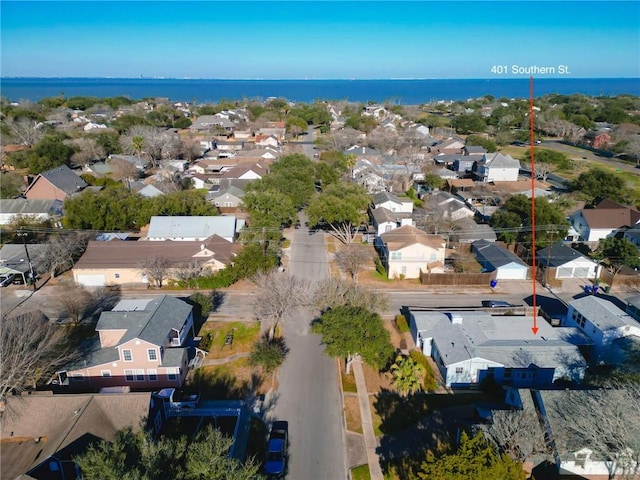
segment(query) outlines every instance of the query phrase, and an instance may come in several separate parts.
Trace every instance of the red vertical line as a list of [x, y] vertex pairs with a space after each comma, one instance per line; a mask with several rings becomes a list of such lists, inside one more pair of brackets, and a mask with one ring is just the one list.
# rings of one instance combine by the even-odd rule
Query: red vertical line
[[530, 108], [529, 112], [530, 122], [530, 146], [531, 168], [531, 225], [532, 241], [531, 245], [532, 255], [532, 286], [533, 300], [532, 304], [533, 308], [533, 324], [532, 331], [534, 335], [538, 333], [537, 320], [537, 306], [536, 283], [537, 272], [536, 263], [536, 233], [535, 210], [535, 184], [534, 141], [534, 121], [533, 78], [531, 75], [530, 80]]

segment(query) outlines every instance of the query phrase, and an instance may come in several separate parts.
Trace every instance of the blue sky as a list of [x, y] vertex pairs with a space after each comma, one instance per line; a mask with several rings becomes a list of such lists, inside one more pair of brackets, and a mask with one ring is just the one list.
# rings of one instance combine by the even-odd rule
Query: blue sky
[[[46, 2], [1, 0], [1, 76], [121, 77], [262, 78], [269, 79], [292, 78], [510, 78], [513, 66], [555, 67], [568, 65], [571, 77], [640, 77], [640, 2], [635, 0], [619, 2], [531, 1], [362, 2], [184, 1], [110, 1]], [[492, 66], [506, 66], [507, 74], [491, 73]]]

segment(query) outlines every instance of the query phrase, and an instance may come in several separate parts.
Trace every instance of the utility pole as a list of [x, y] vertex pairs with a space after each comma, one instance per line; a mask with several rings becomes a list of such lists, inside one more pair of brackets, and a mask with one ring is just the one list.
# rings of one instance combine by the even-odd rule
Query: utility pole
[[36, 279], [31, 260], [29, 254], [26, 242], [26, 237], [28, 233], [21, 230], [17, 231], [17, 236], [22, 237], [24, 247], [29, 267], [30, 275], [34, 292], [36, 291]]
[[548, 285], [549, 266], [550, 256], [553, 244], [553, 238], [554, 234], [559, 232], [554, 230], [550, 230], [549, 232], [550, 236], [550, 243], [548, 247], [547, 248], [547, 255], [545, 267], [544, 284], [545, 287], [549, 286]]

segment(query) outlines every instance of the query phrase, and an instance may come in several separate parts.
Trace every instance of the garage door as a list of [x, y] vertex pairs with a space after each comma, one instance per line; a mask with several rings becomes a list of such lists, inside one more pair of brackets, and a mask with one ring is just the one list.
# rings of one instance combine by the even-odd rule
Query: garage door
[[520, 280], [526, 280], [527, 274], [527, 269], [512, 268], [514, 269], [498, 269], [497, 276], [496, 278], [499, 280], [507, 279]]
[[560, 279], [563, 278], [572, 278], [573, 276], [573, 269], [571, 268], [564, 268], [560, 267], [559, 269], [558, 267], [556, 278]]
[[576, 267], [574, 270], [574, 278], [588, 278], [589, 276], [589, 268], [587, 267], [580, 268]]
[[106, 280], [104, 275], [78, 275], [77, 280], [78, 284], [86, 286], [106, 286]]

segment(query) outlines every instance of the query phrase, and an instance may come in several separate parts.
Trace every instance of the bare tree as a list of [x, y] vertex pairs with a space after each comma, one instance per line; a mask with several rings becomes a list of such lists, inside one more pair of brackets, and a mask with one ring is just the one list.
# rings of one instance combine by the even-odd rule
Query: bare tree
[[178, 135], [170, 131], [155, 127], [144, 125], [133, 125], [121, 139], [121, 145], [126, 152], [140, 155], [139, 139], [141, 139], [145, 149], [145, 153], [149, 156], [154, 166], [157, 166], [159, 160], [165, 158], [170, 158], [179, 154], [182, 149], [182, 144]]
[[311, 287], [309, 282], [298, 277], [293, 276], [287, 273], [274, 270], [266, 272], [260, 272], [253, 277], [252, 281], [257, 288], [255, 303], [254, 307], [256, 315], [261, 321], [266, 321], [269, 326], [268, 335], [270, 339], [274, 338], [276, 328], [280, 321], [292, 314], [296, 308], [309, 306], [311, 302]]
[[178, 268], [173, 269], [177, 280], [181, 281], [186, 283], [192, 280], [197, 280], [203, 274], [204, 268], [202, 264], [196, 261], [193, 261], [177, 267]]
[[516, 461], [523, 462], [532, 455], [549, 453], [549, 449], [546, 443], [538, 415], [532, 408], [531, 410], [497, 410], [492, 412], [492, 422], [483, 429], [486, 438], [495, 443], [499, 450], [509, 455]]
[[143, 260], [140, 265], [140, 269], [143, 274], [154, 281], [157, 287], [161, 288], [169, 270], [170, 262], [166, 257], [154, 256], [154, 257]]
[[55, 369], [72, 359], [72, 354], [64, 345], [64, 332], [60, 328], [50, 324], [41, 312], [31, 312], [23, 315], [6, 317], [2, 319], [2, 327], [0, 335], [0, 403], [4, 404], [5, 397], [11, 393], [19, 393], [28, 388], [32, 388], [38, 385], [41, 380], [46, 380], [54, 373]]
[[388, 297], [382, 293], [372, 291], [348, 281], [335, 278], [329, 278], [318, 283], [314, 292], [313, 301], [314, 306], [322, 311], [346, 305], [365, 308], [378, 312], [385, 310], [388, 305]]
[[94, 301], [92, 294], [87, 290], [80, 286], [70, 286], [68, 285], [63, 287], [62, 293], [57, 296], [64, 313], [70, 316], [74, 325], [78, 325]]
[[550, 163], [544, 162], [535, 162], [535, 178], [542, 181], [546, 181], [549, 174], [556, 170], [556, 166]]
[[81, 167], [94, 160], [98, 160], [105, 157], [105, 151], [103, 147], [97, 143], [97, 142], [94, 138], [86, 137], [82, 137], [68, 141], [69, 144], [76, 147], [77, 151], [71, 156], [71, 160], [72, 164]]
[[60, 235], [51, 238], [46, 247], [39, 255], [37, 263], [40, 269], [39, 273], [50, 272], [51, 277], [55, 277], [58, 273], [65, 271], [69, 268], [73, 267], [75, 261], [85, 250], [88, 242], [92, 235], [87, 233], [73, 233], [62, 236]]
[[370, 249], [354, 244], [350, 244], [335, 254], [336, 261], [339, 267], [344, 271], [350, 275], [352, 280], [357, 284], [359, 273], [366, 265], [372, 261], [373, 255]]
[[433, 196], [429, 195], [425, 195], [422, 199], [423, 203], [424, 214], [423, 218], [418, 220], [418, 226], [424, 226], [428, 234], [429, 233], [438, 234], [445, 231], [450, 231], [453, 229], [455, 222], [452, 218], [450, 209], [445, 206], [441, 206]]
[[33, 120], [25, 118], [16, 118], [18, 119], [11, 118], [6, 121], [10, 133], [17, 143], [30, 147], [39, 142], [44, 136], [46, 132], [46, 128], [41, 124]]
[[609, 471], [609, 478], [640, 479], [640, 383], [615, 383], [611, 388], [592, 390], [571, 390], [560, 392], [544, 405], [553, 430], [553, 438], [559, 450], [572, 451], [587, 447], [604, 460]]
[[111, 158], [109, 165], [112, 171], [112, 175], [115, 180], [123, 181], [126, 182], [127, 188], [130, 191], [131, 182], [139, 178], [140, 172], [137, 167], [133, 163], [121, 158]]

